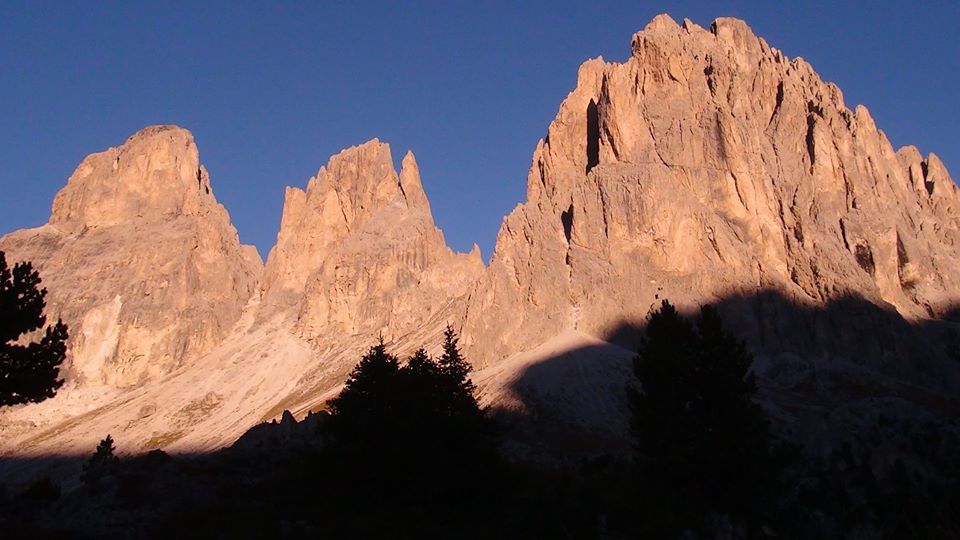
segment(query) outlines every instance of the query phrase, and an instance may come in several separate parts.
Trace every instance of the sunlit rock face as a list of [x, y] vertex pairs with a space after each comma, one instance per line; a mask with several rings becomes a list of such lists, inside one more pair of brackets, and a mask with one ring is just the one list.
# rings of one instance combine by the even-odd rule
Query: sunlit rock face
[[[293, 306], [296, 310], [295, 332], [305, 338], [320, 342], [355, 336], [370, 340], [380, 334], [394, 341], [431, 324], [451, 322], [459, 309], [450, 311], [451, 304], [459, 304], [484, 270], [478, 247], [468, 254], [454, 253], [446, 244], [442, 232], [435, 226], [413, 153], [406, 153], [399, 175], [394, 169], [389, 146], [375, 139], [337, 154], [308, 183], [306, 190], [287, 188], [282, 221], [277, 243], [268, 258], [263, 283], [264, 305]], [[436, 320], [441, 313], [448, 313], [447, 319]]]
[[103, 384], [115, 387], [132, 387], [164, 375], [211, 349], [228, 335], [256, 286], [262, 264], [253, 246], [242, 246], [225, 210], [214, 198], [206, 170], [200, 165], [197, 147], [190, 132], [173, 126], [151, 126], [135, 134], [122, 145], [86, 157], [55, 198], [49, 223], [39, 228], [18, 231], [0, 239], [0, 247], [11, 261], [30, 260], [39, 271], [48, 293], [48, 319], [63, 318], [70, 331], [67, 378], [78, 385]]
[[[823, 306], [841, 297], [856, 295], [911, 319], [940, 316], [960, 297], [958, 189], [936, 155], [923, 156], [912, 146], [896, 151], [862, 105], [848, 110], [838, 87], [823, 81], [803, 59], [790, 59], [758, 37], [741, 20], [721, 18], [707, 29], [661, 15], [633, 37], [631, 58], [621, 64], [592, 59], [581, 66], [576, 88], [569, 94], [534, 153], [527, 181], [527, 200], [503, 220], [489, 270], [473, 295], [464, 332], [471, 356], [492, 364], [519, 350], [528, 350], [567, 328], [607, 337], [622, 323], [641, 323], [649, 308], [665, 297], [687, 309], [734, 295], [750, 295], [771, 288], [801, 306]], [[762, 322], [744, 316], [739, 327], [754, 336], [763, 333]]]
[[[466, 297], [484, 270], [478, 247], [468, 254], [453, 253], [435, 226], [413, 153], [405, 155], [400, 172], [395, 171], [389, 146], [376, 140], [344, 150], [319, 171], [304, 190], [288, 187], [279, 239], [262, 271], [256, 252], [240, 244], [225, 212], [213, 199], [205, 171], [198, 165], [196, 147], [187, 131], [168, 127], [143, 130], [122, 147], [88, 157], [55, 201], [51, 225], [9, 234], [0, 244], [16, 258], [35, 261], [51, 294], [51, 312], [71, 324], [69, 375], [77, 383], [50, 401], [6, 412], [0, 423], [5, 437], [0, 452], [32, 455], [59, 451], [83, 453], [105, 433], [115, 433], [120, 451], [137, 452], [158, 448], [192, 452], [227, 446], [249, 427], [289, 409], [301, 415], [329, 399], [365, 350], [382, 337], [393, 350], [408, 352], [423, 345], [437, 347], [447, 324], [459, 325], [466, 308]], [[93, 381], [120, 386], [121, 390], [89, 391]]]
[[255, 250], [240, 243], [225, 211], [215, 200], [190, 133], [175, 127], [148, 127], [121, 146], [86, 158], [57, 197], [49, 225], [0, 238], [9, 260], [32, 260], [42, 273], [53, 317], [62, 316], [72, 329], [67, 374], [80, 388], [103, 383], [112, 393], [64, 392], [53, 400], [0, 414], [0, 454], [88, 453], [106, 433], [112, 433], [121, 452], [213, 450], [230, 444], [251, 426], [289, 410], [299, 418], [332, 397], [365, 350], [379, 339], [402, 357], [421, 345], [435, 350], [447, 323], [458, 329], [484, 404], [527, 419], [528, 455], [543, 453], [543, 440], [561, 441], [558, 453], [585, 440], [629, 451], [625, 394], [638, 324], [666, 297], [687, 314], [703, 303], [717, 303], [727, 325], [750, 344], [765, 406], [813, 440], [836, 426], [871, 425], [879, 412], [909, 424], [914, 408], [945, 417], [960, 409], [956, 399], [960, 364], [950, 359], [948, 313], [960, 298], [958, 190], [938, 157], [908, 147], [895, 151], [863, 107], [848, 109], [837, 86], [823, 82], [803, 59], [787, 59], [736, 19], [717, 19], [709, 29], [659, 16], [633, 37], [631, 55], [623, 64], [590, 59], [535, 150], [527, 179], [527, 200], [503, 220], [489, 267], [484, 268], [479, 252], [453, 253], [434, 223], [413, 153], [406, 154], [398, 173], [388, 146], [375, 139], [332, 156], [304, 188], [287, 187], [278, 239], [263, 270]]

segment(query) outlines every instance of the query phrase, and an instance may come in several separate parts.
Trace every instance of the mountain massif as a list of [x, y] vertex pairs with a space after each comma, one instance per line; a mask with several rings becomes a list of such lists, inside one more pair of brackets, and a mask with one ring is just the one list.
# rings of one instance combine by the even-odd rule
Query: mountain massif
[[[527, 178], [527, 199], [504, 219], [488, 266], [476, 248], [468, 254], [452, 252], [435, 224], [412, 152], [395, 171], [389, 146], [375, 139], [332, 157], [303, 188], [287, 188], [277, 242], [264, 265], [253, 247], [241, 245], [225, 209], [216, 202], [191, 133], [174, 126], [146, 127], [120, 146], [86, 157], [55, 198], [49, 223], [0, 238], [9, 261], [32, 260], [49, 291], [48, 314], [68, 323], [72, 340], [63, 372], [68, 382], [54, 400], [6, 409], [0, 417], [0, 454], [9, 455], [86, 454], [109, 432], [125, 454], [152, 450], [204, 452], [230, 445], [245, 431], [288, 410], [300, 418], [335, 395], [350, 369], [380, 335], [399, 354], [439, 344], [446, 324], [458, 329], [484, 403], [517, 419], [514, 451], [523, 454], [616, 451], [626, 443], [626, 386], [639, 332], [650, 309], [666, 297], [685, 312], [713, 303], [754, 354], [763, 403], [785, 434], [830, 447], [839, 432], [864, 439], [877, 418], [955, 418], [960, 412], [960, 345], [955, 309], [960, 297], [960, 192], [941, 161], [910, 146], [895, 150], [864, 107], [848, 108], [838, 87], [822, 80], [805, 60], [787, 58], [736, 19], [719, 18], [708, 28], [660, 15], [632, 38], [631, 56], [621, 64], [589, 59], [535, 151]], [[533, 434], [556, 436], [550, 449], [538, 449]], [[586, 431], [600, 447], [580, 448], [573, 442]]]

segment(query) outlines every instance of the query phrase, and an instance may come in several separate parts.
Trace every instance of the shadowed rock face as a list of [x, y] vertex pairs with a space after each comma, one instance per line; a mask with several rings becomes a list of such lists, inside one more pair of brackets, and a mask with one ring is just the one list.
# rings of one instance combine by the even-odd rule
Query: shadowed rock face
[[960, 295], [957, 188], [937, 156], [922, 157], [913, 146], [895, 151], [863, 106], [848, 110], [837, 87], [822, 80], [803, 59], [790, 60], [755, 36], [743, 21], [718, 18], [708, 30], [686, 21], [680, 26], [663, 14], [632, 38], [632, 56], [623, 64], [594, 59], [581, 66], [576, 88], [565, 99], [544, 140], [537, 145], [527, 182], [527, 201], [504, 219], [490, 267], [473, 296], [464, 333], [470, 356], [489, 364], [519, 350], [527, 350], [567, 328], [601, 336], [621, 320], [639, 322], [659, 297], [690, 307], [726, 296], [769, 288], [781, 291], [799, 305], [819, 306], [853, 292], [879, 305], [890, 305], [907, 318], [940, 316]]
[[134, 134], [123, 145], [86, 157], [55, 198], [49, 223], [39, 228], [18, 231], [0, 239], [0, 247], [11, 260], [30, 260], [39, 270], [48, 294], [48, 319], [60, 317], [68, 324], [71, 338], [67, 379], [81, 385], [104, 383], [116, 387], [131, 387], [168, 373], [217, 345], [230, 331], [255, 288], [262, 263], [253, 246], [242, 246], [225, 210], [214, 198], [206, 170], [199, 164], [197, 148], [189, 131], [170, 126], [153, 126]]

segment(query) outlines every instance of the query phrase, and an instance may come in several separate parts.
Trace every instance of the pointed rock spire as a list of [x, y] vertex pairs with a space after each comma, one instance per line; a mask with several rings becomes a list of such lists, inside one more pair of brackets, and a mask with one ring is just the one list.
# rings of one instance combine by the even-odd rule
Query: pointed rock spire
[[402, 161], [401, 171], [399, 177], [400, 185], [409, 208], [419, 210], [425, 212], [429, 217], [432, 223], [432, 215], [430, 211], [430, 206], [421, 183], [419, 168], [415, 157], [412, 151], [408, 151], [405, 155]]
[[483, 270], [482, 261], [469, 255], [453, 253], [446, 245], [441, 231], [435, 227], [414, 155], [409, 152], [404, 157], [399, 175], [394, 170], [389, 146], [375, 139], [337, 154], [309, 182], [306, 192], [289, 187], [277, 246], [270, 252], [263, 282], [265, 300], [278, 309], [297, 308], [297, 333], [311, 340], [333, 335], [374, 335], [378, 332], [396, 333], [411, 332], [442, 309], [450, 309], [452, 301], [464, 295]]

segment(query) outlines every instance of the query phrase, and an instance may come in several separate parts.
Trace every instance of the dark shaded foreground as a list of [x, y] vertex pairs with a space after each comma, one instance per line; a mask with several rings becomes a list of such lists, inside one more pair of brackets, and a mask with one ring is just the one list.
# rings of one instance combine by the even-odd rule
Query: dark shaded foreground
[[[459, 462], [429, 449], [429, 442], [405, 440], [401, 428], [394, 444], [365, 450], [362, 462], [323, 453], [325, 414], [313, 415], [298, 423], [288, 416], [278, 423], [257, 426], [230, 449], [206, 455], [170, 457], [160, 451], [123, 460], [113, 473], [87, 485], [77, 480], [86, 458], [3, 459], [2, 470], [43, 470], [29, 481], [6, 485], [0, 499], [0, 526], [6, 538], [639, 538], [645, 521], [654, 519], [635, 497], [643, 479], [634, 474], [625, 387], [632, 382], [627, 355], [609, 360], [606, 348], [593, 346], [565, 352], [526, 368], [510, 387], [524, 407], [489, 411], [499, 420], [502, 456], [472, 456]], [[749, 297], [731, 297], [716, 303], [728, 330], [749, 341], [760, 388], [757, 397], [776, 433], [796, 449], [780, 495], [749, 537], [804, 538], [960, 538], [960, 346], [956, 324], [941, 319], [909, 324], [892, 311], [851, 296], [819, 310], [795, 306], [781, 295], [768, 292]], [[634, 351], [644, 328], [624, 325], [609, 334], [608, 340]], [[718, 514], [711, 538], [745, 538], [746, 531]], [[593, 365], [601, 374], [582, 375]]]
[[[392, 447], [369, 449], [358, 455], [340, 456], [324, 452], [323, 427], [330, 419], [323, 413], [297, 423], [288, 415], [280, 423], [263, 425], [230, 449], [207, 455], [170, 456], [160, 451], [125, 459], [109, 474], [91, 483], [78, 482], [75, 478], [51, 482], [46, 477], [8, 489], [3, 498], [0, 525], [6, 538], [586, 538], [593, 536], [593, 503], [572, 495], [567, 473], [514, 465], [496, 457], [473, 453], [461, 461], [440, 449], [417, 456], [404, 449], [409, 441], [398, 440]], [[77, 475], [87, 458], [46, 458], [46, 466]], [[417, 441], [409, 446], [422, 449], [426, 446]]]

